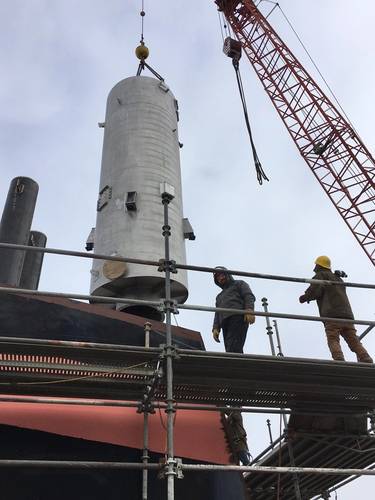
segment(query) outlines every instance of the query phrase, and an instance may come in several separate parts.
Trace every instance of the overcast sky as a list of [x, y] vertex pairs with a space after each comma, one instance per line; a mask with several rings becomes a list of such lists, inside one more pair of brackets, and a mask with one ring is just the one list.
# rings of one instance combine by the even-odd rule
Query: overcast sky
[[[242, 270], [311, 278], [314, 258], [321, 254], [330, 255], [335, 269], [345, 269], [351, 281], [374, 282], [374, 268], [303, 161], [247, 60], [241, 60], [242, 74], [257, 151], [270, 181], [261, 187], [257, 183], [231, 61], [223, 55], [217, 12], [213, 0], [168, 0], [146, 1], [145, 40], [150, 49], [149, 63], [164, 77], [179, 101], [181, 156], [185, 215], [193, 225], [197, 239], [187, 243], [188, 263], [210, 266], [221, 265]], [[33, 229], [47, 233], [49, 247], [83, 250], [88, 233], [95, 224], [103, 132], [96, 124], [104, 120], [107, 94], [116, 82], [136, 73], [138, 63], [133, 53], [140, 37], [140, 0], [1, 0], [0, 5], [0, 41], [2, 76], [0, 83], [0, 170], [0, 204], [4, 203], [11, 179], [18, 175], [29, 176], [39, 183], [40, 190]], [[375, 71], [373, 33], [375, 6], [371, 0], [362, 0], [360, 4], [347, 0], [280, 0], [281, 4], [321, 69], [368, 148], [373, 152], [375, 110], [373, 92]], [[40, 290], [88, 293], [90, 260], [46, 255]], [[330, 359], [321, 324], [282, 320], [279, 324], [284, 353], [291, 356]], [[298, 304], [298, 298], [306, 286], [251, 279], [250, 284], [257, 298], [256, 309], [261, 309], [260, 298], [268, 297], [271, 311], [288, 313], [317, 314], [316, 305]], [[189, 273], [189, 304], [213, 305], [217, 290], [210, 275]], [[224, 349], [211, 340], [212, 314], [187, 312], [178, 316], [179, 325], [201, 331], [208, 350]], [[374, 319], [374, 293], [352, 288], [349, 293], [357, 319]], [[247, 418], [251, 452], [255, 455], [268, 444], [265, 416]], [[269, 354], [264, 320], [259, 318], [250, 330], [245, 348], [248, 353]], [[269, 19], [296, 55], [316, 75], [293, 34], [276, 9]], [[340, 492], [339, 499], [346, 500], [368, 493], [375, 480], [364, 477]], [[375, 337], [373, 333], [366, 338], [365, 346], [375, 356]], [[278, 419], [273, 418], [273, 435], [278, 436]], [[348, 360], [354, 360], [353, 354], [344, 349]]]

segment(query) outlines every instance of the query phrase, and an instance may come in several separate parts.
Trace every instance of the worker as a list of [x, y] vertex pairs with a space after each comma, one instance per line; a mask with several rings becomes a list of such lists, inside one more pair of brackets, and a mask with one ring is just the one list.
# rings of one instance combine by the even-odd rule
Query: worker
[[[314, 282], [299, 298], [300, 303], [309, 302], [313, 300], [317, 301], [320, 317], [347, 319], [354, 319], [353, 313], [346, 292], [345, 286], [335, 285], [315, 284]], [[324, 321], [325, 330], [327, 337], [328, 346], [334, 360], [344, 361], [345, 359], [340, 344], [340, 335], [344, 338], [349, 347], [356, 355], [359, 362], [372, 363], [374, 362], [360, 341], [356, 334], [356, 330], [352, 323], [337, 322], [333, 321]], [[318, 257], [315, 261], [314, 275], [312, 279], [321, 280], [327, 280], [337, 282], [343, 282], [339, 271], [331, 272], [331, 262], [329, 257], [323, 255]]]
[[243, 353], [243, 347], [245, 342], [249, 324], [255, 323], [254, 308], [255, 298], [248, 284], [242, 280], [234, 280], [225, 267], [217, 267], [214, 276], [215, 284], [223, 290], [216, 296], [216, 307], [220, 308], [237, 309], [245, 310], [244, 315], [237, 312], [216, 312], [213, 323], [212, 332], [213, 337], [216, 342], [220, 342], [219, 336], [222, 328], [223, 332], [224, 344], [226, 352], [230, 352]]

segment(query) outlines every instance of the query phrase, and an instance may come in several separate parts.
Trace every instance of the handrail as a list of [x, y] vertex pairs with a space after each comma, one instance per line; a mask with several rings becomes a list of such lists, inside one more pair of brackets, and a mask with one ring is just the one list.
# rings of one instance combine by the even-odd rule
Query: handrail
[[[7, 243], [0, 243], [0, 249], [12, 249], [53, 254], [59, 255], [72, 256], [97, 260], [107, 260], [159, 267], [161, 262], [152, 260], [148, 260], [124, 257], [120, 256], [107, 255], [67, 250], [52, 248], [48, 248]], [[375, 284], [367, 283], [343, 282], [338, 281], [320, 280], [278, 275], [267, 274], [228, 269], [227, 272], [232, 275], [260, 279], [294, 282], [296, 283], [319, 284], [370, 289], [375, 289]], [[213, 273], [217, 272], [217, 268], [213, 267], [199, 266], [175, 263], [174, 266], [176, 269], [196, 271], [200, 272]]]

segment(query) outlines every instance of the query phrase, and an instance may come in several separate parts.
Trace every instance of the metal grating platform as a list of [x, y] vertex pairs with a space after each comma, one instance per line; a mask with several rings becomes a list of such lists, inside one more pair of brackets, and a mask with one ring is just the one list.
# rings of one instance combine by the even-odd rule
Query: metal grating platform
[[246, 406], [285, 407], [294, 409], [313, 408], [327, 412], [335, 410], [351, 411], [375, 408], [375, 365], [293, 358], [279, 358], [268, 356], [257, 356], [228, 354], [218, 354], [184, 350], [179, 352], [180, 358], [174, 364], [174, 393], [176, 400], [200, 403], [227, 404]]
[[[203, 351], [177, 350], [177, 358], [173, 361], [174, 379], [174, 397], [177, 402], [186, 402], [199, 404], [253, 406], [300, 409], [311, 409], [324, 412], [362, 412], [375, 408], [375, 365], [305, 359], [213, 353]], [[163, 401], [167, 398], [162, 372], [159, 368], [163, 366], [163, 349], [77, 343], [33, 341], [26, 339], [0, 339], [0, 394], [14, 394], [125, 400], [141, 400], [145, 386], [151, 383], [158, 367], [159, 384], [155, 393], [155, 400]]]
[[[359, 436], [319, 435], [306, 433], [296, 435], [291, 441], [296, 466], [305, 467], [346, 468], [356, 468], [361, 469], [370, 468], [375, 462], [375, 437], [367, 434]], [[267, 474], [251, 473], [244, 476], [251, 500], [270, 500], [278, 498], [276, 494], [279, 490], [279, 498], [286, 500], [296, 500], [292, 474]], [[346, 479], [342, 475], [302, 474], [298, 476], [301, 494], [303, 499], [309, 499], [322, 494]], [[284, 441], [279, 448], [278, 444], [263, 460], [257, 461], [256, 465], [269, 466], [291, 466], [287, 443]]]

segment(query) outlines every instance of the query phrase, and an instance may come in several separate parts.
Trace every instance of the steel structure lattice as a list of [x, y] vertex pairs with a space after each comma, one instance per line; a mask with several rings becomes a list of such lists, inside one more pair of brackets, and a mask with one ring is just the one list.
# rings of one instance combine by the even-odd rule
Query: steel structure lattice
[[224, 14], [233, 31], [241, 43], [246, 54], [301, 154], [360, 244], [375, 266], [375, 161], [354, 129], [335, 107], [273, 29], [267, 20], [257, 8], [252, 0], [217, 0], [216, 2]]

